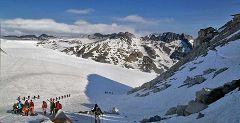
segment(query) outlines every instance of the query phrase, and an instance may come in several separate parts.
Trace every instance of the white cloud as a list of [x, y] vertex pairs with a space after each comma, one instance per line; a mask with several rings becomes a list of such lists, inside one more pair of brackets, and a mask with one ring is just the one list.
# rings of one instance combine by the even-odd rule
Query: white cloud
[[139, 23], [153, 25], [159, 24], [159, 21], [158, 20], [154, 20], [146, 19], [140, 16], [136, 15], [128, 15], [128, 16], [120, 18], [115, 18], [116, 20], [124, 22]]
[[2, 20], [2, 26], [6, 33], [7, 32], [18, 32], [19, 35], [21, 33], [26, 34], [39, 34], [43, 33], [56, 34], [78, 34], [83, 33], [81, 34], [98, 33], [112, 33], [123, 32], [127, 31], [130, 32], [135, 33], [135, 29], [125, 25], [119, 25], [115, 23], [110, 24], [96, 23], [96, 24], [88, 22], [84, 20], [79, 20], [72, 24], [60, 23], [52, 19], [28, 19], [16, 18], [18, 19], [14, 19]]
[[93, 10], [95, 9], [89, 8], [87, 9], [70, 9], [66, 10], [66, 12], [76, 14], [88, 14], [95, 11]]

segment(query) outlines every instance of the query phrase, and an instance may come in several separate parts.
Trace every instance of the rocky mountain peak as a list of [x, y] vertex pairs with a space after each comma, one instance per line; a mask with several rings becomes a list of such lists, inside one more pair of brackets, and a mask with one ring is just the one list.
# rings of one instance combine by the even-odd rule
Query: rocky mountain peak
[[194, 47], [196, 47], [202, 45], [204, 43], [208, 43], [214, 36], [218, 35], [218, 31], [212, 27], [206, 27], [208, 28], [200, 29], [199, 33], [198, 31], [198, 36], [194, 43]]
[[191, 40], [193, 39], [192, 36], [184, 34], [185, 33], [179, 34], [171, 32], [166, 32], [158, 34], [154, 33], [149, 35], [141, 38], [144, 40], [149, 40], [158, 41], [162, 41], [167, 43], [177, 40]]
[[38, 40], [46, 40], [52, 38], [56, 38], [56, 37], [45, 34], [41, 34], [38, 38]]

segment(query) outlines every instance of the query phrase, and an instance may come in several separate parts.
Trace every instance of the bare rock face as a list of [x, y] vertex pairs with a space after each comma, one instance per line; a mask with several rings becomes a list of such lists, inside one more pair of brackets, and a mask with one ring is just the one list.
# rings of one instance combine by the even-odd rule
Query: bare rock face
[[198, 33], [198, 36], [194, 43], [194, 47], [197, 47], [205, 43], [209, 43], [209, 42], [214, 36], [218, 35], [218, 31], [212, 27], [207, 27], [209, 28], [201, 29], [200, 30]]
[[167, 111], [165, 115], [172, 115], [177, 113], [177, 108], [175, 107], [170, 108], [168, 111]]
[[62, 110], [59, 110], [55, 116], [52, 121], [55, 123], [72, 123], [72, 122], [65, 114]]
[[185, 116], [186, 112], [185, 111], [187, 107], [187, 105], [179, 105], [175, 108], [177, 108], [176, 114], [180, 116]]
[[186, 109], [186, 112], [190, 114], [196, 113], [201, 111], [208, 107], [208, 106], [200, 102], [196, 101], [190, 101]]
[[196, 92], [196, 101], [198, 101], [206, 104], [206, 101], [208, 97], [208, 93], [209, 95], [211, 91], [211, 89], [202, 88], [204, 89], [201, 90]]

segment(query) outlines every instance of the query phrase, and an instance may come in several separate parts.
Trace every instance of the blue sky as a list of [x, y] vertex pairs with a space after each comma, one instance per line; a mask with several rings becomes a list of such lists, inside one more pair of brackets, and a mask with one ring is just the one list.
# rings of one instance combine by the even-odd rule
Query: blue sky
[[210, 26], [217, 28], [224, 24], [231, 19], [231, 14], [240, 13], [240, 0], [37, 0], [0, 0], [0, 17], [3, 27], [3, 32], [6, 34], [28, 34], [32, 33], [37, 34], [43, 33], [62, 34], [95, 33], [93, 32], [108, 33], [122, 31], [128, 31], [142, 35], [154, 32], [158, 33], [170, 31], [180, 33], [186, 33], [195, 36], [196, 38], [197, 32], [200, 28], [204, 28]]

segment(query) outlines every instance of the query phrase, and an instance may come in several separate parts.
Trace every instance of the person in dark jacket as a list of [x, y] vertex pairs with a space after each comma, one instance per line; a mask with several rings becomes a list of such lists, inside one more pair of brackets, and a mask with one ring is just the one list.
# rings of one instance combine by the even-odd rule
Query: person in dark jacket
[[103, 113], [100, 108], [96, 103], [94, 107], [92, 110], [91, 110], [95, 116], [95, 123], [100, 123], [100, 115], [104, 114]]
[[50, 103], [50, 115], [55, 114], [55, 103], [53, 99]]

